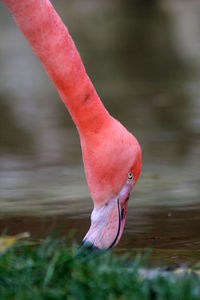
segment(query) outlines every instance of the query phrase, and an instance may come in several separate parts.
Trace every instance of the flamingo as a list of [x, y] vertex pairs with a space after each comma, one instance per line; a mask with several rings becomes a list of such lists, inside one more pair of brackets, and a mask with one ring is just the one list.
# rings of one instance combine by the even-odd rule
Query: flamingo
[[99, 98], [95, 89], [87, 74], [78, 51], [66, 27], [52, 5], [48, 0], [3, 0], [13, 16], [17, 25], [28, 41], [34, 52], [41, 62], [44, 68], [56, 87], [61, 98], [68, 110], [77, 128], [79, 134], [85, 173], [90, 193], [94, 203], [94, 207], [91, 216], [91, 225], [82, 243], [86, 243], [92, 247], [100, 249], [109, 249], [117, 245], [124, 229], [127, 206], [130, 193], [138, 178], [141, 170], [141, 148], [136, 138], [118, 121], [110, 115]]

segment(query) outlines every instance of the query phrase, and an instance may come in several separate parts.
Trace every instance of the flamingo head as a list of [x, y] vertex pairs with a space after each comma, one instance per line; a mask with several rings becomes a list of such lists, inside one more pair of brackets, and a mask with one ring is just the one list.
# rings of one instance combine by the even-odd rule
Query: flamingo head
[[92, 247], [103, 249], [109, 249], [115, 246], [119, 241], [124, 229], [126, 213], [129, 198], [131, 191], [135, 184], [140, 173], [141, 167], [141, 150], [136, 138], [123, 127], [118, 121], [114, 120], [113, 124], [95, 136], [94, 140], [91, 138], [86, 142], [82, 139], [82, 147], [85, 170], [90, 192], [94, 202], [94, 208], [91, 215], [91, 225], [86, 235], [83, 240], [83, 243], [88, 243]]

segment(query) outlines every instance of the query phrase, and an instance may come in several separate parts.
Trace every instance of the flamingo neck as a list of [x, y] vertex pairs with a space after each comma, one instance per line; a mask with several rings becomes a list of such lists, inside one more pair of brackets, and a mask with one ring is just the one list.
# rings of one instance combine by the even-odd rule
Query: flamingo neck
[[49, 0], [3, 0], [10, 10], [18, 26], [23, 33], [51, 79], [55, 85], [61, 97], [78, 129], [80, 135], [84, 135], [88, 130], [94, 132], [98, 131], [100, 127], [107, 123], [111, 118], [98, 96], [84, 68], [81, 58], [71, 37], [67, 29], [53, 7]]

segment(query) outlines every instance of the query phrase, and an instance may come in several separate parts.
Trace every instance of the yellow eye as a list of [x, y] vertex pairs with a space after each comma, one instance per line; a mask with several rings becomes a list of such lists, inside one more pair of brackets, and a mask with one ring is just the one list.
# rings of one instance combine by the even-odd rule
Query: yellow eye
[[133, 174], [134, 173], [130, 172], [128, 174], [128, 179], [132, 179], [133, 178]]

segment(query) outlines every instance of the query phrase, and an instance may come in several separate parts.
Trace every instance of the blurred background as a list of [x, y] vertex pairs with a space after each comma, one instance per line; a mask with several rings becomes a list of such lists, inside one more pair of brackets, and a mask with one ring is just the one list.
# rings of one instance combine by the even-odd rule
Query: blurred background
[[[63, 1], [53, 0], [53, 4], [71, 33], [83, 60], [87, 71], [93, 82], [101, 99], [109, 112], [128, 128], [139, 140], [143, 153], [143, 170], [129, 202], [125, 231], [118, 247], [126, 248], [141, 247], [192, 249], [199, 249], [200, 245], [200, 57], [200, 0], [166, 0], [160, 1], [146, 0], [85, 0]], [[0, 195], [0, 232], [6, 227], [8, 233], [12, 234], [24, 231], [43, 236], [55, 226], [63, 228], [63, 235], [74, 229], [76, 238], [79, 243], [89, 227], [92, 204], [84, 175], [78, 133], [65, 107], [48, 77], [14, 22], [7, 8], [0, 2]]]

